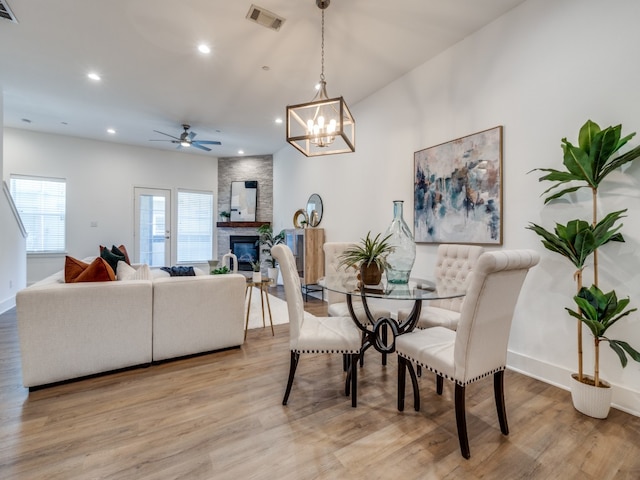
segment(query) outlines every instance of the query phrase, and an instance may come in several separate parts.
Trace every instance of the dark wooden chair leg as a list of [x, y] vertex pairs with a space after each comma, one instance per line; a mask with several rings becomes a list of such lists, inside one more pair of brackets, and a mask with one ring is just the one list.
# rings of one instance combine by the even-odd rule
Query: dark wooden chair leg
[[443, 378], [441, 375], [437, 375], [436, 378], [436, 391], [438, 395], [442, 395], [443, 391]]
[[470, 459], [470, 452], [467, 431], [465, 405], [465, 387], [461, 386], [456, 383], [455, 388], [455, 409], [457, 428], [461, 453], [465, 459]]
[[282, 404], [287, 406], [289, 396], [290, 394], [294, 377], [297, 366], [299, 360], [300, 354], [295, 352], [291, 351], [290, 367], [288, 381], [285, 393]]
[[407, 361], [402, 357], [398, 356], [398, 382], [397, 401], [397, 405], [398, 411], [404, 411], [404, 405], [406, 382], [406, 369]]
[[343, 354], [343, 371], [346, 372], [348, 371], [348, 356], [345, 354]]
[[504, 370], [494, 373], [494, 392], [495, 400], [499, 422], [501, 431], [504, 435], [508, 435], [509, 433], [507, 421], [506, 408], [504, 398]]
[[419, 388], [416, 374], [412, 363], [408, 361], [406, 363], [410, 376], [412, 383], [413, 392], [414, 408], [415, 412], [420, 410], [420, 399]]
[[357, 404], [357, 373], [359, 361], [359, 354], [353, 354], [350, 361], [351, 371], [351, 385], [352, 407], [356, 408]]

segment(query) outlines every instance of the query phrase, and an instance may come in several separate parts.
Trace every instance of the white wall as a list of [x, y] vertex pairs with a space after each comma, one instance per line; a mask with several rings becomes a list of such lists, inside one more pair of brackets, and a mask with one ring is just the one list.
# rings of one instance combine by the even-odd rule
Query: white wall
[[[350, 105], [357, 122], [357, 151], [353, 154], [307, 159], [288, 146], [274, 155], [274, 228], [289, 227], [293, 213], [304, 205], [310, 193], [320, 193], [325, 204], [323, 221], [327, 241], [356, 240], [368, 232], [383, 232], [391, 221], [393, 199], [405, 199], [405, 220], [413, 224], [413, 152], [498, 125], [504, 125], [503, 190], [504, 248], [534, 248], [542, 254], [541, 264], [529, 275], [520, 300], [510, 339], [509, 366], [563, 387], [568, 385], [569, 374], [577, 368], [574, 321], [564, 311], [575, 291], [572, 265], [544, 249], [534, 232], [524, 229], [530, 221], [550, 227], [573, 218], [589, 218], [589, 194], [575, 195], [571, 204], [565, 203], [544, 207], [540, 194], [549, 186], [538, 182], [539, 173], [526, 174], [535, 167], [561, 168], [561, 137], [576, 141], [579, 128], [589, 117], [604, 127], [621, 122], [626, 132], [640, 131], [640, 68], [636, 59], [640, 36], [635, 20], [640, 17], [640, 2], [633, 0], [530, 0], [487, 27], [358, 104]], [[633, 306], [640, 307], [640, 258], [637, 254], [640, 238], [640, 164], [613, 175], [601, 190], [600, 215], [621, 208], [629, 208], [623, 231], [627, 243], [606, 246], [600, 253], [600, 287], [607, 290], [615, 288], [620, 296], [631, 296]], [[640, 416], [640, 364], [631, 361], [623, 370], [615, 354], [605, 345], [601, 352], [601, 374], [614, 385], [614, 404]], [[640, 350], [640, 314], [613, 327], [611, 337], [625, 339]], [[413, 275], [428, 276], [434, 264], [436, 245], [419, 245]], [[591, 343], [587, 343], [585, 365], [592, 367]], [[587, 268], [585, 283], [591, 282], [591, 270]], [[630, 144], [639, 145], [638, 136]]]
[[[98, 245], [124, 244], [133, 254], [134, 203], [133, 194], [134, 187], [145, 187], [171, 189], [174, 207], [173, 221], [175, 233], [175, 218], [176, 190], [181, 188], [211, 191], [217, 194], [217, 158], [144, 148], [34, 132], [19, 129], [5, 128], [4, 133], [4, 178], [8, 182], [10, 174], [19, 174], [58, 177], [67, 179], [67, 251], [69, 255], [79, 258], [98, 254]], [[27, 280], [32, 283], [58, 270], [63, 266], [64, 256], [29, 256]], [[171, 263], [175, 263], [176, 254], [173, 250]], [[97, 222], [98, 227], [91, 227], [91, 222]]]
[[[12, 210], [9, 199], [4, 192], [0, 191], [0, 236], [0, 314], [15, 306], [15, 293], [26, 285], [26, 242], [21, 230]], [[3, 135], [0, 129], [0, 171], [2, 171], [3, 159]], [[0, 126], [3, 122], [3, 92], [0, 84]], [[3, 185], [0, 185], [0, 190], [3, 190]]]

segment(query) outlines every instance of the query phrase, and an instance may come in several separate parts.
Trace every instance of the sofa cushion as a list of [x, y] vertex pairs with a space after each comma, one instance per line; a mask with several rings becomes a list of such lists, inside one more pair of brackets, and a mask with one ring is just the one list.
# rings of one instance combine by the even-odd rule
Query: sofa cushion
[[133, 280], [152, 280], [151, 270], [147, 264], [140, 265], [137, 269], [129, 265], [123, 261], [118, 262], [116, 278], [120, 281]]
[[65, 283], [73, 283], [78, 276], [89, 266], [89, 264], [75, 258], [66, 255], [65, 260], [64, 275], [64, 279]]
[[[112, 281], [116, 278], [113, 270], [110, 266], [103, 258], [99, 257], [94, 260], [89, 264], [87, 264], [71, 257], [67, 257], [65, 264], [65, 283], [93, 282]], [[85, 268], [82, 268], [82, 264], [84, 264]], [[69, 265], [69, 269], [67, 269], [67, 265]]]
[[117, 271], [117, 265], [119, 261], [125, 262], [125, 255], [115, 253], [111, 251], [106, 247], [100, 245], [100, 257], [106, 260], [111, 267], [115, 274]]
[[167, 272], [171, 277], [178, 276], [196, 276], [193, 266], [173, 266], [171, 267], [161, 267], [161, 270]]
[[119, 255], [124, 257], [124, 261], [129, 265], [131, 264], [128, 254], [124, 245], [119, 245], [121, 246], [117, 247], [114, 245], [112, 245], [111, 252], [112, 253], [116, 255]]

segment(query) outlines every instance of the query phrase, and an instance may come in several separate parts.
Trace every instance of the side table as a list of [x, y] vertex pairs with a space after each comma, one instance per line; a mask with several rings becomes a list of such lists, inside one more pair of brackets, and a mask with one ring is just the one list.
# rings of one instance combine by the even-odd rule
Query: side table
[[268, 295], [268, 290], [271, 280], [268, 278], [264, 278], [259, 282], [254, 282], [252, 278], [247, 278], [246, 284], [245, 297], [248, 290], [249, 296], [246, 317], [244, 338], [246, 339], [251, 306], [253, 287], [259, 288], [261, 297], [261, 306], [262, 312], [263, 328], [266, 328], [265, 317], [265, 299], [267, 307], [272, 334], [274, 336], [274, 331], [272, 317]]

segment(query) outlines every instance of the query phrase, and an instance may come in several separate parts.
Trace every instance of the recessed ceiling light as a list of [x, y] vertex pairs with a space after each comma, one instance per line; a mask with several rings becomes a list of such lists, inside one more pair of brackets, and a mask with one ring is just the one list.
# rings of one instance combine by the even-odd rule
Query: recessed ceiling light
[[198, 46], [198, 51], [201, 53], [205, 54], [209, 54], [211, 50], [209, 46], [205, 44], [201, 44], [199, 45]]
[[89, 72], [91, 73], [88, 73], [87, 77], [92, 80], [96, 81], [100, 81], [101, 79], [100, 75], [94, 72]]
[[243, 155], [244, 153], [244, 151], [242, 150], [238, 150], [238, 154]]
[[112, 128], [108, 128], [107, 131], [107, 133], [112, 134], [112, 135], [116, 133], [116, 130]]
[[282, 118], [276, 118], [275, 121], [276, 124], [282, 124], [283, 122]]

